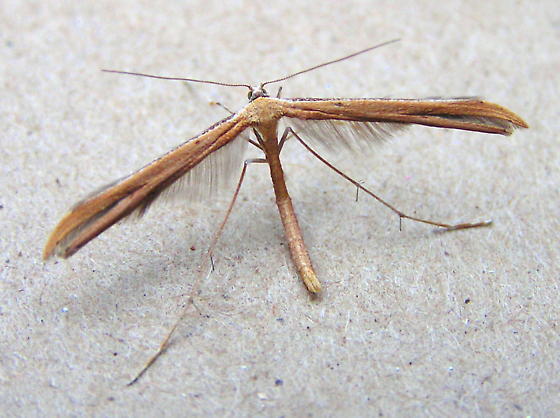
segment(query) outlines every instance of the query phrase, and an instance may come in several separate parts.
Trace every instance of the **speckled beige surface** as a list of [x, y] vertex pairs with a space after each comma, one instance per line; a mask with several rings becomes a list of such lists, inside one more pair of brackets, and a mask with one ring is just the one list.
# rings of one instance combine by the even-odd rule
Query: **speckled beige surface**
[[[0, 231], [0, 403], [3, 416], [381, 416], [553, 416], [558, 412], [560, 362], [558, 241], [560, 10], [555, 1], [431, 2], [352, 1], [340, 2], [189, 1], [49, 2], [6, 0], [0, 10], [1, 128]], [[354, 189], [309, 157], [293, 140], [282, 153], [289, 185], [312, 258], [326, 291], [312, 300], [298, 279], [288, 254], [265, 165], [252, 167], [241, 196], [215, 254], [216, 270], [201, 286], [197, 312], [184, 319], [169, 349], [135, 387], [125, 386], [159, 344], [191, 288], [201, 256], [223, 214], [229, 195], [203, 206], [182, 202], [155, 207], [143, 220], [116, 225], [68, 261], [42, 263], [40, 254], [48, 233], [69, 206], [91, 190], [132, 171], [225, 116], [226, 111], [208, 103], [217, 100], [234, 109], [245, 104], [244, 90], [176, 83], [100, 73], [102, 67], [239, 82], [253, 82], [277, 77], [398, 36], [403, 42], [283, 83], [285, 97], [373, 97], [482, 96], [517, 111], [532, 127], [508, 138], [416, 127], [361, 159], [335, 158], [339, 166], [403, 210], [449, 222], [493, 217], [494, 227], [439, 235], [426, 226], [406, 222], [401, 233], [396, 216], [362, 194], [356, 204]]]

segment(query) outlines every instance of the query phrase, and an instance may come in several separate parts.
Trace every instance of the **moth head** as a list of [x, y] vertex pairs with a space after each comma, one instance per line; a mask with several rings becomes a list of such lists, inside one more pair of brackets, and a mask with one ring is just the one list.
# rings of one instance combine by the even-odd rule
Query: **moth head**
[[249, 101], [251, 102], [260, 97], [269, 97], [269, 95], [265, 89], [264, 88], [262, 84], [257, 87], [254, 86], [249, 88], [248, 97]]

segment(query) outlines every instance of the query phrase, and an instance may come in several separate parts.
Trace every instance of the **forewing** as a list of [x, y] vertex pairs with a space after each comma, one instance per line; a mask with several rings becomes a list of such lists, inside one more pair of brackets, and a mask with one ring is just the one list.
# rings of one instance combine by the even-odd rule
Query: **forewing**
[[[120, 220], [137, 210], [141, 214], [163, 193], [193, 169], [217, 152], [227, 152], [229, 146], [242, 148], [244, 144], [231, 144], [238, 141], [245, 142], [240, 136], [249, 125], [244, 117], [237, 114], [221, 121], [197, 136], [187, 141], [131, 175], [97, 191], [75, 205], [59, 223], [51, 234], [44, 250], [44, 259], [54, 254], [68, 258], [89, 241]], [[209, 180], [213, 188], [219, 184], [216, 178], [221, 169], [218, 160], [224, 156], [219, 155], [198, 170]], [[188, 177], [182, 188], [186, 189], [200, 179], [196, 172]], [[204, 187], [198, 183], [196, 187]], [[201, 193], [194, 191], [195, 195]]]
[[[304, 131], [308, 129], [306, 122], [313, 121], [309, 126], [325, 121], [345, 121], [349, 124], [345, 131], [365, 133], [364, 141], [386, 137], [402, 127], [411, 124], [466, 130], [488, 133], [508, 135], [517, 127], [527, 127], [526, 123], [517, 115], [501, 106], [475, 98], [456, 98], [452, 99], [423, 99], [419, 100], [395, 99], [281, 99], [283, 115], [290, 118]], [[331, 123], [322, 129], [321, 136], [331, 131], [330, 139], [324, 136], [321, 141], [334, 141], [341, 136], [337, 131], [341, 125]]]

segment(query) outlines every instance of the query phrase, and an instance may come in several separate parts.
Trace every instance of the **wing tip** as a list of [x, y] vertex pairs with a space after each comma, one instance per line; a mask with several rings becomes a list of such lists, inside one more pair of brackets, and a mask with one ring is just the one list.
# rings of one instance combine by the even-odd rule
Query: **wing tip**
[[61, 257], [66, 258], [60, 250], [60, 244], [61, 240], [59, 237], [59, 228], [57, 227], [52, 232], [48, 238], [42, 253], [42, 257], [43, 261], [47, 261], [49, 259], [53, 257]]
[[42, 257], [45, 261], [53, 257], [67, 258], [74, 253], [68, 253], [68, 238], [76, 226], [71, 222], [74, 217], [74, 210], [67, 212], [51, 232], [43, 250]]
[[513, 113], [511, 113], [511, 114], [507, 121], [508, 123], [506, 127], [505, 126], [503, 135], [510, 136], [513, 134], [516, 129], [525, 129], [529, 128], [529, 126], [522, 118], [517, 115]]
[[527, 122], [526, 122], [518, 116], [517, 118], [518, 118], [516, 122], [516, 127], [520, 128], [527, 129], [530, 127]]
[[44, 247], [42, 254], [42, 260], [45, 261], [49, 260], [52, 256], [52, 249], [47, 246]]
[[521, 117], [512, 111], [502, 106], [492, 103], [486, 102], [484, 103], [488, 103], [495, 108], [498, 112], [498, 116], [509, 123], [510, 126], [510, 130], [512, 133], [514, 129], [521, 128], [527, 129], [529, 126]]

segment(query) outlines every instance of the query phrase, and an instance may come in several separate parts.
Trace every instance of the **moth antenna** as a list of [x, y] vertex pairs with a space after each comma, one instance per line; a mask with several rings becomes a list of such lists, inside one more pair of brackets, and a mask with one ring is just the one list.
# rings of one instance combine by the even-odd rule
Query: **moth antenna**
[[400, 39], [394, 39], [370, 47], [340, 58], [330, 61], [302, 70], [281, 78], [265, 82], [261, 84], [261, 88], [268, 84], [276, 83], [296, 76], [325, 66], [343, 61], [352, 58], [356, 56], [387, 45], [393, 43], [400, 41]]
[[252, 90], [251, 86], [247, 84], [241, 84], [220, 82], [214, 81], [189, 78], [170, 77], [154, 75], [135, 72], [131, 72], [115, 70], [103, 69], [100, 71], [111, 73], [122, 74], [160, 79], [167, 80], [181, 81], [201, 83], [232, 87], [244, 87], [248, 88]]

